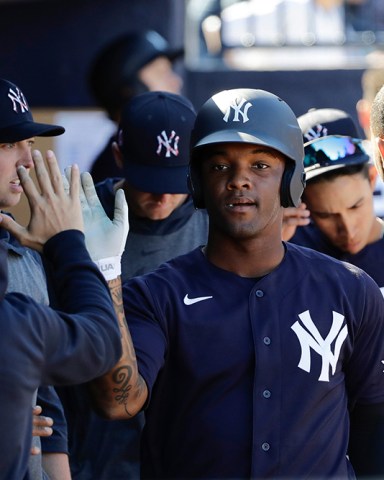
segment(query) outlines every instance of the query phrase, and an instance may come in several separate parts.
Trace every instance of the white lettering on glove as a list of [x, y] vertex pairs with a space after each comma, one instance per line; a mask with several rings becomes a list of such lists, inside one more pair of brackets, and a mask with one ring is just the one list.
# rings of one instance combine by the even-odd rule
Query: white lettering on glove
[[[81, 182], [80, 197], [84, 223], [85, 243], [92, 259], [97, 265], [107, 281], [117, 278], [121, 273], [121, 257], [124, 251], [129, 228], [128, 211], [128, 206], [125, 197], [124, 191], [120, 189], [116, 192], [114, 208], [114, 217], [111, 221], [106, 214], [97, 195], [92, 178], [89, 172], [85, 172], [81, 174]], [[66, 168], [65, 174], [68, 180], [70, 173], [70, 168]]]

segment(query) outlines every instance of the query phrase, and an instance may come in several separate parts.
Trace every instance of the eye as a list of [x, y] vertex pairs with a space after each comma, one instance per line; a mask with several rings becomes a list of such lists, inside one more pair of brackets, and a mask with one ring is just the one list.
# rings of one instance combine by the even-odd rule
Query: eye
[[221, 172], [226, 171], [230, 168], [226, 165], [222, 164], [213, 164], [212, 166], [212, 170], [214, 171]]
[[358, 209], [362, 207], [363, 203], [362, 201], [361, 201], [357, 203], [351, 207], [350, 206], [350, 210], [354, 210]]
[[316, 215], [319, 219], [323, 219], [324, 220], [329, 218], [330, 216], [328, 214], [316, 213]]
[[35, 140], [33, 139], [28, 141], [28, 146], [31, 147], [35, 144]]
[[266, 169], [269, 167], [266, 163], [258, 161], [259, 162], [257, 162], [251, 167], [257, 170], [261, 170]]
[[11, 149], [15, 147], [15, 143], [2, 143], [4, 144], [0, 144], [0, 148], [5, 149]]
[[270, 163], [263, 158], [263, 159], [258, 158], [257, 160], [256, 158], [252, 164], [252, 169], [255, 170], [265, 170], [271, 167]]

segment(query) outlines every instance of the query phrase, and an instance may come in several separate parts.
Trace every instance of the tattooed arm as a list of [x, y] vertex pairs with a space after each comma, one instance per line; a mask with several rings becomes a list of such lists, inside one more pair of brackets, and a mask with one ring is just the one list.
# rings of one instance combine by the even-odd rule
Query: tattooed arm
[[[89, 388], [94, 409], [102, 416], [111, 419], [127, 419], [132, 417], [140, 411], [148, 396], [147, 386], [138, 372], [136, 357], [130, 334], [125, 319], [122, 297], [121, 274], [121, 257], [124, 250], [129, 229], [128, 207], [123, 190], [117, 190], [115, 197], [114, 213], [113, 220], [109, 220], [99, 199], [91, 175], [85, 171], [81, 176], [80, 198], [85, 229], [85, 242], [91, 257], [99, 267], [107, 282], [110, 290], [119, 324], [122, 347], [122, 355], [116, 365], [106, 375], [90, 382]], [[71, 168], [66, 168], [64, 179], [67, 189], [71, 176]]]
[[119, 277], [108, 282], [112, 297], [120, 328], [122, 345], [122, 355], [119, 361], [110, 372], [90, 383], [90, 391], [95, 410], [101, 415], [110, 419], [127, 419], [131, 418], [141, 410], [148, 397], [148, 390], [145, 382], [139, 373], [134, 348], [125, 317], [122, 298], [121, 278]]

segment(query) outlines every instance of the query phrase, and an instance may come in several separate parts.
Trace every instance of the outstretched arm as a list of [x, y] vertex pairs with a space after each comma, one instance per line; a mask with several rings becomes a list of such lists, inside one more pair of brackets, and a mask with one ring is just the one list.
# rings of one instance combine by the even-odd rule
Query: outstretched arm
[[128, 419], [133, 417], [141, 410], [148, 398], [148, 390], [145, 382], [139, 373], [136, 358], [135, 351], [129, 330], [126, 322], [122, 298], [121, 280], [120, 277], [108, 282], [109, 287], [111, 292], [121, 334], [122, 350], [122, 355], [119, 361], [106, 375], [94, 380], [90, 384], [90, 388], [91, 396], [95, 410], [101, 415], [110, 419]]
[[[117, 190], [115, 199], [114, 220], [110, 220], [103, 209], [96, 192], [91, 175], [84, 172], [81, 176], [80, 195], [84, 221], [86, 244], [92, 258], [98, 265], [108, 282], [120, 328], [122, 347], [122, 355], [118, 363], [106, 375], [91, 382], [89, 386], [94, 407], [101, 415], [112, 419], [125, 419], [130, 418], [140, 411], [147, 399], [148, 395], [147, 386], [139, 373], [134, 348], [124, 314], [120, 273], [120, 266], [121, 256], [124, 250], [129, 227], [128, 222], [128, 207], [122, 190]], [[65, 175], [70, 176], [68, 169]]]
[[[9, 331], [7, 337], [11, 350], [13, 345], [23, 353], [21, 358], [33, 359], [34, 368], [32, 376], [36, 381], [40, 377], [43, 384], [54, 383], [78, 383], [91, 380], [92, 376], [101, 375], [117, 361], [121, 352], [117, 324], [107, 286], [92, 263], [84, 245], [83, 220], [79, 195], [80, 174], [77, 166], [73, 166], [67, 192], [64, 188], [60, 171], [53, 153], [47, 151], [46, 166], [39, 151], [34, 151], [33, 156], [36, 169], [37, 189], [23, 166], [18, 169], [18, 174], [30, 206], [31, 216], [28, 226], [24, 228], [7, 215], [0, 215], [2, 226], [15, 235], [22, 244], [47, 254], [54, 267], [56, 289], [62, 293], [61, 311], [55, 311], [24, 296], [9, 294], [6, 300], [14, 305], [13, 314], [19, 314], [24, 341], [22, 345], [19, 339], [20, 333], [17, 328]], [[43, 464], [50, 478], [71, 478], [67, 455], [59, 453], [44, 455]], [[38, 416], [40, 409], [36, 408], [32, 433], [40, 435], [51, 434], [52, 420]], [[14, 438], [28, 433], [23, 420], [16, 425]], [[17, 382], [12, 382], [14, 386], [14, 396], [31, 395], [29, 391], [21, 389]], [[9, 451], [5, 456], [18, 456], [11, 439]], [[77, 295], [82, 287], [82, 295]]]

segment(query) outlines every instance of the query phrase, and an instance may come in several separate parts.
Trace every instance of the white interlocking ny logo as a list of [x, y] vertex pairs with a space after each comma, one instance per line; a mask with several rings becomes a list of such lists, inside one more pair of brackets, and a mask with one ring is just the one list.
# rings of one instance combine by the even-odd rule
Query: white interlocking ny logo
[[242, 122], [245, 123], [250, 120], [249, 119], [247, 113], [248, 113], [248, 109], [253, 105], [245, 99], [243, 98], [238, 101], [234, 101], [228, 108], [223, 118], [224, 122], [228, 122], [232, 109], [233, 109], [234, 114], [232, 120], [234, 122], [239, 122], [240, 120], [239, 116], [240, 114], [242, 118]]
[[[306, 311], [298, 315], [304, 327], [297, 321], [290, 327], [296, 334], [299, 340], [301, 348], [301, 356], [298, 367], [307, 372], [311, 371], [311, 355], [310, 350], [311, 348], [322, 357], [322, 366], [320, 375], [318, 381], [329, 381], [329, 369], [331, 368], [333, 374], [335, 373], [338, 359], [340, 354], [341, 348], [348, 334], [348, 329], [346, 324], [343, 328], [344, 316], [334, 311], [332, 325], [326, 338], [323, 339], [311, 318], [309, 311]], [[335, 339], [334, 352], [331, 351], [331, 345]]]
[[[166, 151], [165, 157], [170, 157], [172, 153], [173, 155], [177, 156], [179, 155], [178, 144], [179, 140], [179, 136], [176, 135], [175, 131], [172, 130], [170, 135], [168, 138], [165, 130], [163, 130], [160, 135], [157, 136], [158, 143], [158, 147], [156, 153], [159, 155], [161, 151], [163, 146], [165, 147]], [[173, 141], [173, 145], [171, 144]]]
[[304, 136], [308, 142], [309, 141], [322, 137], [329, 135], [328, 134], [328, 129], [320, 124], [319, 124], [314, 127], [308, 130], [309, 131], [304, 134]]
[[13, 105], [13, 110], [18, 113], [17, 104], [19, 104], [21, 112], [22, 113], [29, 110], [28, 109], [28, 105], [24, 96], [22, 92], [16, 87], [16, 92], [11, 88], [9, 89], [8, 96], [11, 100]]

